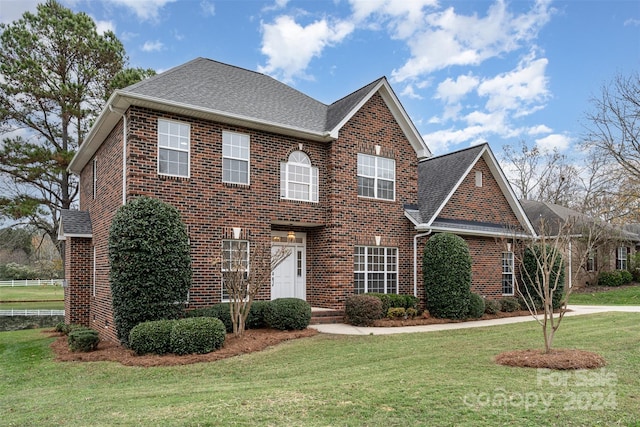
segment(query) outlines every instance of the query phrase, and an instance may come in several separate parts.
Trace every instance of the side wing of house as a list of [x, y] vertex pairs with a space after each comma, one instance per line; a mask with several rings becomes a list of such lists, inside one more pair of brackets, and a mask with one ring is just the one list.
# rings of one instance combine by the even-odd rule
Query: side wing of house
[[407, 214], [413, 221], [417, 230], [428, 233], [448, 232], [459, 235], [467, 242], [473, 262], [472, 267], [472, 290], [486, 297], [495, 298], [515, 294], [515, 262], [512, 246], [513, 240], [533, 236], [534, 231], [488, 145], [483, 144], [474, 147], [424, 161], [419, 164], [419, 196], [417, 209], [408, 210]]

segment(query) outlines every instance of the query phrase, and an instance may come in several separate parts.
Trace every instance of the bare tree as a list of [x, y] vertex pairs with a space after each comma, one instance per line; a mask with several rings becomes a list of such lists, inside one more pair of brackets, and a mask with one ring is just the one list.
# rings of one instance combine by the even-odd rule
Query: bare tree
[[266, 244], [256, 243], [250, 248], [250, 242], [243, 240], [228, 240], [228, 247], [223, 248], [223, 255], [221, 263], [224, 286], [228, 294], [230, 304], [230, 311], [234, 335], [238, 337], [242, 336], [246, 327], [246, 321], [255, 298], [263, 288], [270, 284], [272, 271], [292, 253], [289, 249], [282, 247], [272, 253], [271, 246]]
[[603, 85], [600, 96], [590, 100], [594, 111], [587, 113], [588, 125], [584, 145], [615, 161], [629, 174], [635, 177], [636, 182], [640, 181], [640, 73], [636, 72], [629, 77], [618, 75], [611, 83]]
[[[514, 257], [520, 266], [522, 282], [527, 281], [530, 286], [517, 286], [518, 294], [524, 302], [528, 310], [541, 327], [544, 339], [545, 353], [551, 352], [555, 335], [567, 311], [567, 303], [574, 287], [574, 282], [578, 272], [584, 268], [590, 254], [609, 228], [596, 221], [573, 217], [556, 224], [541, 221], [538, 228], [538, 238], [534, 241], [514, 240], [518, 246], [514, 251]], [[565, 274], [560, 274], [559, 269], [567, 267], [571, 273], [565, 284]], [[529, 267], [525, 265], [525, 255], [528, 251]], [[557, 314], [554, 310], [554, 298], [558, 307]]]

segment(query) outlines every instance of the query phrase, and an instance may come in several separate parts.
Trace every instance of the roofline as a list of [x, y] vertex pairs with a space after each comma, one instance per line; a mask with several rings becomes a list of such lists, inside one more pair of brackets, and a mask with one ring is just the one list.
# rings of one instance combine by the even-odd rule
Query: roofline
[[418, 231], [446, 232], [458, 235], [463, 235], [483, 237], [500, 237], [526, 239], [535, 239], [537, 236], [519, 232], [514, 232], [511, 230], [507, 230], [504, 232], [494, 231], [496, 232], [489, 231], [485, 231], [462, 229], [451, 227], [432, 226], [427, 224], [419, 224], [414, 228]]
[[[239, 126], [322, 142], [326, 142], [336, 139], [328, 132], [316, 132], [310, 130], [252, 118], [245, 116], [227, 113], [223, 111], [195, 106], [134, 93], [122, 90], [116, 90], [111, 96], [95, 123], [85, 138], [78, 151], [69, 164], [68, 170], [78, 175], [92, 157], [109, 134], [121, 119], [121, 114], [127, 111], [129, 107], [136, 106], [154, 109], [160, 111], [183, 115]], [[121, 113], [114, 112], [112, 108]]]
[[345, 115], [342, 119], [333, 129], [329, 130], [329, 133], [333, 139], [337, 139], [342, 128], [363, 106], [375, 93], [379, 92], [389, 108], [392, 114], [408, 139], [419, 160], [421, 159], [428, 158], [432, 156], [431, 152], [402, 105], [385, 77], [383, 77], [369, 92], [368, 94], [361, 99], [359, 103], [354, 106], [349, 113]]

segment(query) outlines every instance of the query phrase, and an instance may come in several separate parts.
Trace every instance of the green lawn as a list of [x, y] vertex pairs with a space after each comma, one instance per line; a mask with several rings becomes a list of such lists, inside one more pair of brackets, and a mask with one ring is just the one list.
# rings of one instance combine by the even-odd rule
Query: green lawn
[[588, 292], [572, 293], [569, 300], [569, 304], [586, 305], [640, 305], [640, 285], [630, 286], [619, 289], [615, 289], [607, 291], [599, 291], [596, 287], [593, 292]]
[[[0, 287], [0, 310], [19, 309], [36, 309], [49, 310], [53, 309], [60, 310], [64, 309], [64, 292], [62, 286], [34, 286], [26, 287]], [[20, 301], [39, 301], [37, 302], [18, 302]]]
[[[139, 425], [184, 426], [449, 426], [545, 426], [638, 425], [640, 417], [640, 313], [609, 313], [566, 318], [556, 337], [556, 346], [596, 351], [607, 359], [608, 367], [587, 373], [553, 372], [498, 366], [491, 361], [496, 354], [509, 350], [542, 347], [542, 336], [535, 322], [475, 329], [382, 336], [333, 336], [324, 334], [279, 345], [265, 351], [215, 362], [175, 367], [137, 368], [106, 362], [54, 362], [48, 345], [53, 340], [34, 330], [0, 333], [0, 425], [70, 425], [87, 426]], [[500, 396], [508, 398], [502, 406]]]

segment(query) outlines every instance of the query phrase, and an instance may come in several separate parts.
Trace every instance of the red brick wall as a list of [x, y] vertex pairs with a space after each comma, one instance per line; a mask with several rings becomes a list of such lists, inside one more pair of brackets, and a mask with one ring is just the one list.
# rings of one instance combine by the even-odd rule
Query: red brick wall
[[[412, 245], [413, 225], [404, 217], [403, 204], [417, 202], [417, 157], [380, 95], [376, 94], [343, 128], [337, 141], [322, 143], [242, 128], [135, 107], [128, 109], [127, 198], [143, 195], [159, 198], [177, 207], [188, 227], [193, 265], [193, 282], [190, 294], [190, 307], [206, 306], [221, 301], [221, 272], [211, 261], [220, 256], [222, 238], [229, 235], [232, 227], [241, 227], [249, 240], [269, 244], [272, 230], [293, 230], [307, 233], [307, 300], [314, 306], [342, 308], [344, 299], [353, 292], [353, 251], [355, 245], [375, 245], [375, 236], [381, 236], [383, 246], [397, 247], [399, 251], [399, 288], [402, 293], [413, 293], [413, 254]], [[96, 200], [92, 198], [92, 166], [90, 161], [81, 174], [81, 210], [89, 210], [93, 224], [93, 240], [97, 252], [96, 297], [92, 299], [91, 322], [104, 338], [115, 339], [108, 274], [108, 230], [115, 212], [121, 204], [122, 168], [122, 120], [98, 151], [98, 192]], [[157, 121], [159, 117], [187, 123], [191, 125], [191, 175], [189, 179], [158, 176], [157, 171]], [[381, 155], [396, 160], [396, 201], [367, 200], [357, 196], [357, 153], [374, 154], [375, 145], [381, 145]], [[280, 163], [286, 161], [291, 152], [299, 149], [299, 144], [319, 171], [319, 204], [280, 200]], [[249, 134], [251, 143], [250, 186], [222, 184], [222, 134], [224, 130]], [[275, 222], [323, 224], [313, 227], [271, 225]], [[270, 299], [268, 286], [259, 297]]]
[[92, 285], [92, 265], [93, 255], [91, 239], [86, 238], [68, 238], [65, 242], [65, 269], [66, 285], [64, 289], [65, 307], [65, 323], [70, 324], [78, 324], [86, 326], [90, 326], [90, 308]]

